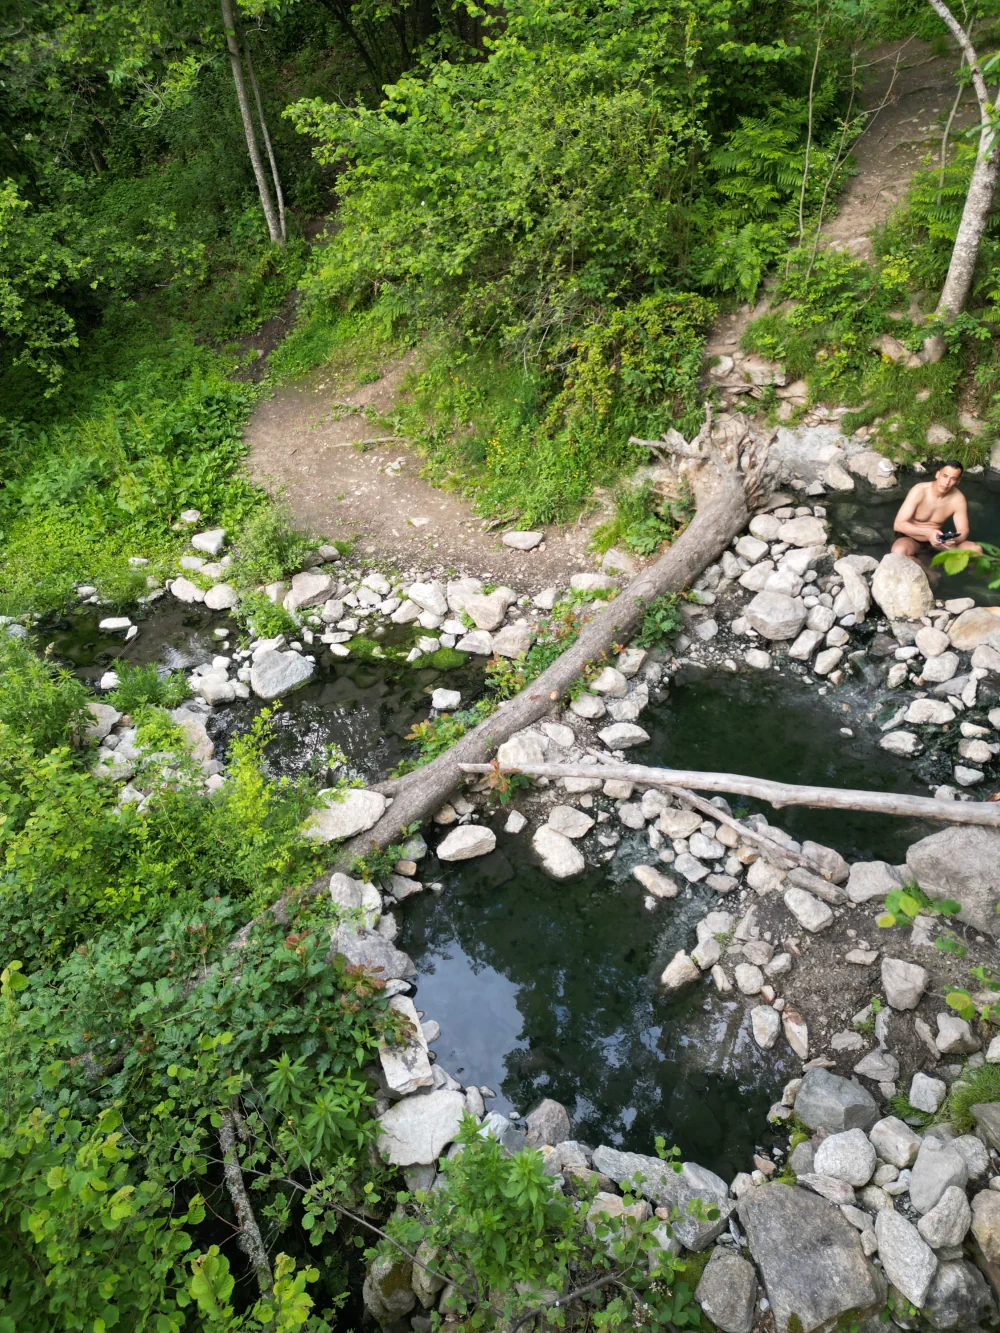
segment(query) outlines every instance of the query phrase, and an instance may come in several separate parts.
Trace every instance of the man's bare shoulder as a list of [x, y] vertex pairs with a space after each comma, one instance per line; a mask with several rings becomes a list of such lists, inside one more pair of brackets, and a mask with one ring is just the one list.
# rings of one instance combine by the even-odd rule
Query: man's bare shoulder
[[923, 498], [927, 493], [931, 486], [931, 482], [921, 482], [913, 485], [907, 493], [907, 499], [916, 498]]

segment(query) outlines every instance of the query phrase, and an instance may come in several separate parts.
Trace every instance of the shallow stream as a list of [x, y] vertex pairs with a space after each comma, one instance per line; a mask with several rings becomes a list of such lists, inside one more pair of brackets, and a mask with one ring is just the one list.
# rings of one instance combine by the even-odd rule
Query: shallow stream
[[[761, 1138], [768, 1106], [793, 1070], [779, 1051], [761, 1052], [751, 1038], [745, 1002], [701, 989], [667, 1000], [654, 982], [674, 951], [694, 945], [696, 923], [718, 900], [712, 891], [695, 887], [649, 911], [631, 868], [653, 859], [642, 832], [626, 832], [612, 854], [591, 834], [583, 847], [591, 868], [580, 878], [556, 883], [532, 864], [528, 837], [503, 834], [504, 811], [491, 818], [499, 840], [493, 856], [463, 864], [423, 863], [420, 877], [444, 883], [442, 894], [422, 893], [400, 908], [402, 944], [419, 967], [417, 1005], [443, 1028], [435, 1049], [443, 1066], [466, 1084], [486, 1083], [497, 1091], [496, 1109], [524, 1112], [542, 1095], [568, 1104], [581, 1138], [648, 1152], [656, 1133], [727, 1178], [744, 1166]], [[678, 679], [663, 700], [642, 714], [651, 742], [629, 754], [638, 762], [737, 772], [789, 781], [927, 792], [912, 765], [879, 749], [872, 718], [881, 701], [864, 679], [825, 694], [793, 675], [697, 672]], [[331, 742], [343, 748], [353, 772], [369, 780], [384, 776], [407, 750], [405, 734], [427, 712], [430, 690], [445, 682], [471, 700], [481, 686], [481, 669], [467, 666], [447, 673], [346, 660], [319, 672], [316, 682], [288, 697], [268, 759], [276, 772], [290, 775], [320, 765]], [[47, 635], [57, 653], [93, 680], [118, 656], [187, 668], [225, 650], [213, 630], [226, 624], [224, 616], [176, 604], [156, 612], [127, 649], [97, 632], [96, 617], [78, 616]], [[833, 844], [846, 856], [901, 860], [907, 845], [928, 830], [903, 820], [792, 808], [777, 814], [763, 805], [764, 814], [796, 836]], [[251, 700], [216, 711], [211, 724], [223, 758], [229, 737], [244, 730], [261, 704]], [[598, 795], [595, 807], [612, 811], [615, 803]]]

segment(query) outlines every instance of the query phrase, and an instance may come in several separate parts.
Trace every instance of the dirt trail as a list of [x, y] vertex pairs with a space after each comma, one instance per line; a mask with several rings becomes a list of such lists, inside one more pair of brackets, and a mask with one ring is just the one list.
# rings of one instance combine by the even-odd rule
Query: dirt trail
[[[929, 43], [911, 39], [883, 44], [864, 54], [867, 76], [858, 105], [872, 110], [884, 103], [853, 148], [854, 171], [823, 229], [822, 244], [834, 250], [846, 250], [860, 258], [872, 257], [872, 234], [904, 200], [913, 175], [929, 153], [936, 162], [940, 150], [943, 124], [950, 113], [957, 89], [958, 50], [935, 56]], [[762, 292], [756, 307], [745, 306], [719, 319], [705, 351], [709, 357], [733, 353], [748, 323], [768, 308], [767, 294]], [[967, 88], [952, 126], [948, 142], [953, 144], [963, 129], [976, 122], [978, 116], [973, 89]]]
[[[461, 496], [431, 486], [418, 475], [423, 461], [400, 440], [384, 441], [385, 432], [364, 413], [388, 414], [394, 407], [413, 356], [386, 362], [378, 381], [351, 388], [325, 367], [300, 382], [282, 387], [256, 410], [247, 431], [250, 476], [273, 491], [283, 490], [298, 520], [320, 536], [331, 538], [359, 537], [359, 552], [389, 566], [423, 571], [460, 571], [535, 591], [580, 570], [594, 567], [594, 557], [586, 552], [593, 527], [604, 516], [596, 511], [577, 524], [547, 527], [545, 545], [527, 553], [512, 551], [500, 544], [500, 530], [484, 532], [484, 522]], [[369, 439], [383, 441], [362, 452], [351, 445]]]

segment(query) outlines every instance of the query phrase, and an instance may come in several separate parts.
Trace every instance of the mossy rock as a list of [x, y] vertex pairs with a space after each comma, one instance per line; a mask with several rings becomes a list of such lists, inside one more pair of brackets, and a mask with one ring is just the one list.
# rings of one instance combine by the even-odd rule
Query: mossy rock
[[442, 647], [433, 653], [423, 655], [411, 665], [420, 668], [432, 668], [439, 671], [449, 671], [465, 665], [469, 655], [452, 648]]

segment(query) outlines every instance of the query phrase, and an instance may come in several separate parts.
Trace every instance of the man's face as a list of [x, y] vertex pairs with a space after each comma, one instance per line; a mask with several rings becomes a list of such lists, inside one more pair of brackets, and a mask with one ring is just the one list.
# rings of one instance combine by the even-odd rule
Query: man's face
[[939, 493], [946, 494], [955, 488], [961, 479], [962, 473], [960, 469], [948, 467], [943, 467], [936, 472], [935, 481]]

